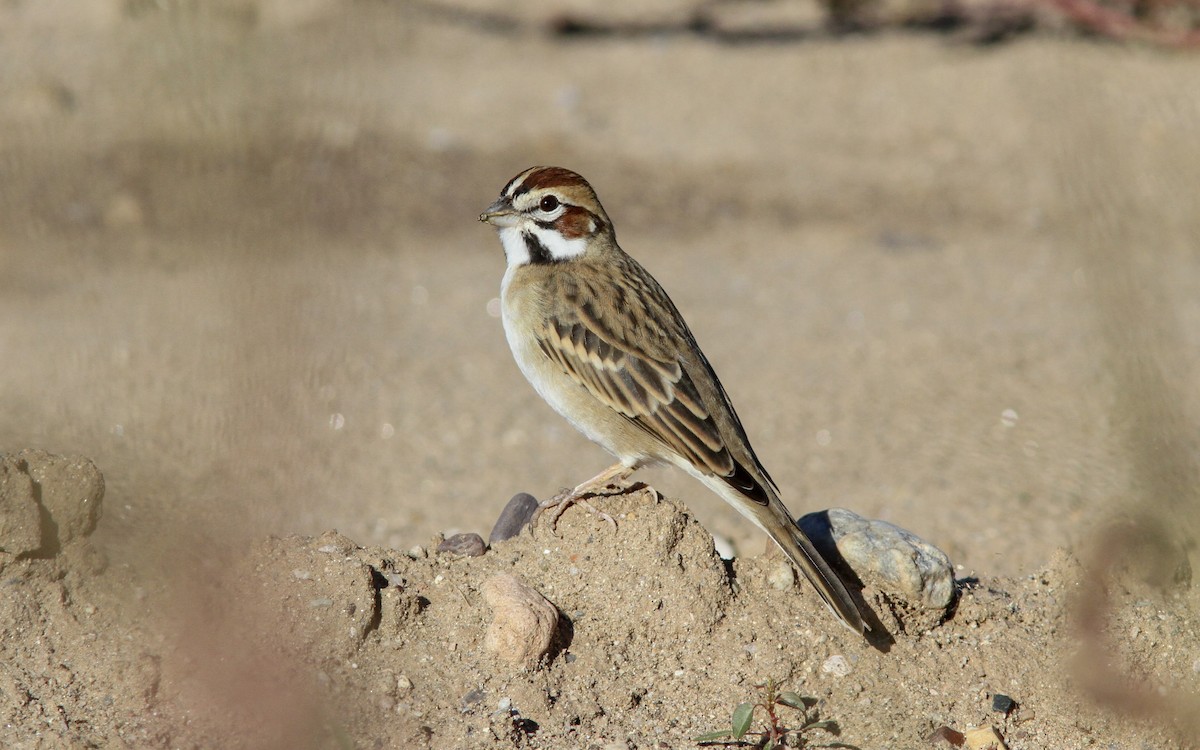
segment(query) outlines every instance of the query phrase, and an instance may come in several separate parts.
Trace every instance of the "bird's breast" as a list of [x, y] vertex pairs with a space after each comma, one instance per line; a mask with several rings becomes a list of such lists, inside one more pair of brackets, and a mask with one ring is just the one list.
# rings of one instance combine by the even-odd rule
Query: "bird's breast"
[[502, 320], [507, 340], [518, 367], [540, 396], [557, 412], [588, 438], [622, 460], [650, 463], [666, 460], [660, 445], [634, 424], [594, 396], [541, 350], [536, 333], [541, 327], [550, 310], [546, 287], [522, 278], [521, 269], [509, 269], [502, 284], [501, 301]]

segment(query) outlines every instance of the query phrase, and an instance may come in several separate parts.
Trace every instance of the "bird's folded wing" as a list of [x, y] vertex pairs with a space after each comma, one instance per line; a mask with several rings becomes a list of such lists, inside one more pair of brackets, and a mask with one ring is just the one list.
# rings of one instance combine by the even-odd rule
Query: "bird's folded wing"
[[537, 333], [540, 349], [567, 374], [593, 395], [699, 468], [720, 476], [730, 476], [736, 468], [718, 428], [705, 406], [694, 384], [679, 361], [639, 351], [595, 314], [569, 319], [548, 319]]

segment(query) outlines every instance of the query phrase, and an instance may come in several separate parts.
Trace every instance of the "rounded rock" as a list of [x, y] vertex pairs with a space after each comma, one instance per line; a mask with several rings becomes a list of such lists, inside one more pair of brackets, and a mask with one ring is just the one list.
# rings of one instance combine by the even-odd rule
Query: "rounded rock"
[[908, 531], [885, 521], [866, 519], [846, 509], [835, 508], [805, 515], [798, 522], [820, 550], [828, 556], [830, 539], [836, 546], [836, 551], [864, 582], [871, 578], [877, 579], [885, 590], [898, 596], [913, 605], [926, 609], [945, 609], [953, 601], [954, 587], [953, 566], [944, 552]]
[[515, 665], [531, 666], [549, 653], [558, 623], [558, 609], [538, 592], [513, 575], [501, 573], [494, 576], [483, 584], [482, 591], [486, 602], [493, 609], [493, 618], [484, 636], [484, 648], [502, 661]]

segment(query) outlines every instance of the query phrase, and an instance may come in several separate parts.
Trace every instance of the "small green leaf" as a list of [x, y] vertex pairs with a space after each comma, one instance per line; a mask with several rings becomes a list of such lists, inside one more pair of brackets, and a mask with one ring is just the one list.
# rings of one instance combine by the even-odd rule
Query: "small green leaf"
[[839, 728], [836, 721], [832, 720], [823, 720], [819, 721], [815, 721], [805, 725], [802, 730], [807, 731], [815, 729], [821, 729], [834, 734], [838, 734]]
[[792, 691], [783, 691], [776, 697], [776, 702], [789, 707], [800, 710], [805, 710], [807, 707], [805, 699], [798, 694]]
[[740, 740], [746, 734], [750, 727], [755, 706], [748, 702], [737, 705], [732, 714], [732, 736], [736, 739]]
[[693, 741], [698, 743], [711, 742], [729, 737], [732, 735], [732, 731], [728, 729], [711, 732], [693, 738]]
[[764, 746], [762, 750], [775, 750], [776, 746], [774, 740], [768, 740]]

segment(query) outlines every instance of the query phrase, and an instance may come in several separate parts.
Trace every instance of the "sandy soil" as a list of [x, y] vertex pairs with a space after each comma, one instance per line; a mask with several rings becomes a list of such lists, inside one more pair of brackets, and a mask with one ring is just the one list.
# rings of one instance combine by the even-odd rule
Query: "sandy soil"
[[[0, 34], [10, 63], [0, 67], [0, 413], [0, 452], [34, 447], [95, 460], [107, 487], [96, 532], [16, 554], [0, 549], [0, 745], [7, 747], [689, 747], [769, 676], [810, 697], [856, 747], [920, 747], [935, 727], [996, 726], [1011, 747], [1195, 747], [1200, 648], [1190, 567], [1197, 527], [1200, 293], [1195, 177], [1200, 169], [1200, 81], [1191, 58], [1041, 36], [985, 49], [938, 37], [893, 34], [734, 45], [686, 34], [564, 41], [537, 30], [554, 11], [521, 3], [507, 26], [492, 5], [248, 1], [201, 4], [12, 2], [0, 7]], [[569, 165], [592, 180], [628, 249], [669, 289], [725, 383], [761, 456], [796, 513], [839, 505], [913, 529], [959, 564], [964, 595], [953, 618], [929, 632], [902, 632], [886, 654], [843, 633], [803, 589], [771, 589], [764, 539], [700, 485], [661, 469], [640, 477], [687, 507], [628, 499], [617, 532], [569, 512], [560, 539], [522, 537], [471, 560], [430, 554], [438, 534], [487, 530], [514, 491], [545, 497], [598, 471], [608, 460], [539, 401], [512, 364], [494, 308], [504, 261], [497, 240], [474, 218], [512, 174], [536, 162]], [[557, 605], [571, 625], [548, 664], [524, 672], [492, 661], [478, 647], [489, 617], [479, 587], [500, 569], [515, 573]], [[716, 562], [705, 528], [740, 552], [734, 565]], [[836, 653], [854, 667], [841, 678], [820, 669]], [[992, 712], [992, 693], [1015, 697], [1017, 713]]]

